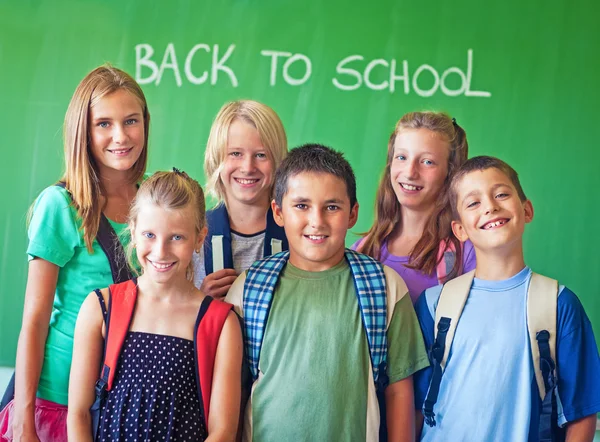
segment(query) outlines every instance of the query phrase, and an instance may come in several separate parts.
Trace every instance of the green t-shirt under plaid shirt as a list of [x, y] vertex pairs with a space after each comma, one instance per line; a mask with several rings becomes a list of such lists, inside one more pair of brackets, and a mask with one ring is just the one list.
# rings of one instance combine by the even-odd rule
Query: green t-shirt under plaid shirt
[[[288, 263], [281, 273], [270, 310], [260, 355], [259, 377], [253, 386], [251, 399], [247, 406], [244, 427], [244, 440], [251, 441], [377, 440], [379, 428], [379, 411], [372, 374], [368, 343], [362, 322], [350, 267], [345, 259], [331, 269], [321, 272], [309, 272], [301, 270]], [[391, 383], [404, 379], [428, 364], [420, 329], [405, 285], [396, 272], [385, 268], [388, 291], [388, 375]], [[241, 315], [244, 273], [236, 280], [227, 297]]]

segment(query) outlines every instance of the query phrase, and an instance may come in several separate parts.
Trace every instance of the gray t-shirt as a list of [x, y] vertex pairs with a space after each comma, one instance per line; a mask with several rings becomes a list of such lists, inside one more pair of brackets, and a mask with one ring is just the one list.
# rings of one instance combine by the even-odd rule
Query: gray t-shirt
[[[234, 268], [238, 274], [246, 270], [257, 260], [263, 257], [265, 235], [265, 231], [250, 235], [246, 235], [231, 231], [232, 243], [232, 251]], [[194, 283], [196, 287], [200, 287], [206, 275], [204, 261], [204, 245], [199, 253], [194, 253], [192, 260], [194, 269]]]

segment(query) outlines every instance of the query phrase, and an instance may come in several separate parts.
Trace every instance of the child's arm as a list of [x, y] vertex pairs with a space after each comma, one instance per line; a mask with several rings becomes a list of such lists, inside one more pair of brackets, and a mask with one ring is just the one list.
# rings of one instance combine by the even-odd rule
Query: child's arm
[[385, 391], [386, 410], [388, 439], [391, 442], [404, 441], [411, 442], [415, 440], [415, 429], [414, 400], [412, 375], [388, 386]]
[[[90, 409], [95, 399], [95, 384], [99, 377], [103, 351], [103, 318], [97, 295], [93, 291], [83, 303], [77, 319], [74, 338], [73, 357], [71, 366], [68, 398], [69, 402], [67, 422], [68, 436], [69, 440], [92, 442], [92, 423]], [[106, 293], [102, 292], [106, 301]]]
[[14, 413], [12, 429], [15, 439], [38, 441], [35, 428], [35, 405], [36, 393], [44, 358], [44, 351], [50, 319], [59, 270], [58, 266], [42, 259], [33, 259], [29, 263], [22, 327], [20, 332], [16, 359]]
[[593, 414], [567, 424], [566, 442], [592, 442], [594, 438], [596, 427], [596, 423], [597, 419], [595, 414]]
[[[386, 276], [388, 293], [395, 296], [388, 296], [388, 316], [390, 315], [387, 333], [388, 341], [388, 364], [387, 368], [390, 384], [386, 390], [386, 398], [388, 434], [390, 440], [414, 440], [415, 434], [415, 409], [413, 375], [429, 365], [418, 319], [414, 309], [406, 286], [398, 274], [393, 270], [384, 266]], [[388, 391], [390, 387], [394, 387], [390, 392], [391, 407], [388, 401]]]
[[557, 334], [556, 351], [558, 380], [557, 389], [563, 411], [559, 414], [558, 425], [566, 424], [567, 432], [566, 441], [592, 441], [594, 436], [596, 413], [600, 412], [600, 359], [598, 355], [598, 349], [591, 324], [577, 296], [567, 288], [563, 288], [558, 296], [557, 315]]
[[208, 437], [205, 442], [216, 442], [235, 441], [239, 422], [241, 395], [241, 384], [243, 345], [240, 323], [234, 312], [230, 312], [225, 322], [219, 341], [214, 366], [210, 405], [210, 410], [208, 418]]
[[424, 421], [424, 417], [423, 413], [421, 409], [419, 409], [415, 411], [415, 430], [416, 440], [420, 440], [421, 434], [423, 429]]

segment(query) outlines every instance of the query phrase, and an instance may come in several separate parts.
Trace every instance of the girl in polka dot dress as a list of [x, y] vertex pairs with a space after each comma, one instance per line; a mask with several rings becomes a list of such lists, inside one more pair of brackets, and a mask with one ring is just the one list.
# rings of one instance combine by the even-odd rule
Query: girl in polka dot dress
[[[208, 419], [204, 417], [196, 383], [197, 368], [193, 342], [195, 324], [206, 296], [193, 285], [192, 253], [201, 247], [206, 232], [204, 196], [201, 187], [183, 172], [158, 172], [142, 184], [132, 205], [129, 224], [132, 240], [128, 254], [131, 260], [133, 249], [142, 272], [137, 279], [137, 297], [134, 313], [122, 347], [114, 381], [101, 411], [96, 441], [228, 441], [236, 438], [241, 397], [242, 337], [238, 319], [233, 312], [229, 312], [220, 335], [214, 363]], [[68, 440], [93, 441], [90, 408], [95, 398], [95, 383], [99, 376], [106, 330], [106, 310], [110, 297], [108, 288], [89, 295], [83, 304], [77, 320], [69, 391]]]

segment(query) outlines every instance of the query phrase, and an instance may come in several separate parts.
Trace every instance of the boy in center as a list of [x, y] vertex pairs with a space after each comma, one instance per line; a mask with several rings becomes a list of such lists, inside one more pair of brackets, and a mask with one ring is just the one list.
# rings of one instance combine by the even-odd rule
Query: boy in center
[[429, 364], [419, 327], [406, 286], [397, 273], [366, 256], [346, 249], [345, 238], [348, 229], [356, 224], [358, 212], [355, 177], [351, 167], [341, 154], [321, 145], [312, 144], [293, 149], [276, 172], [274, 200], [272, 206], [276, 222], [284, 227], [290, 250], [259, 261], [238, 277], [226, 298], [244, 318], [247, 356], [253, 377], [251, 397], [246, 407], [244, 422], [244, 441], [379, 441], [380, 411], [378, 397], [386, 404], [387, 432], [390, 441], [409, 441], [414, 439], [414, 411], [412, 374]]

